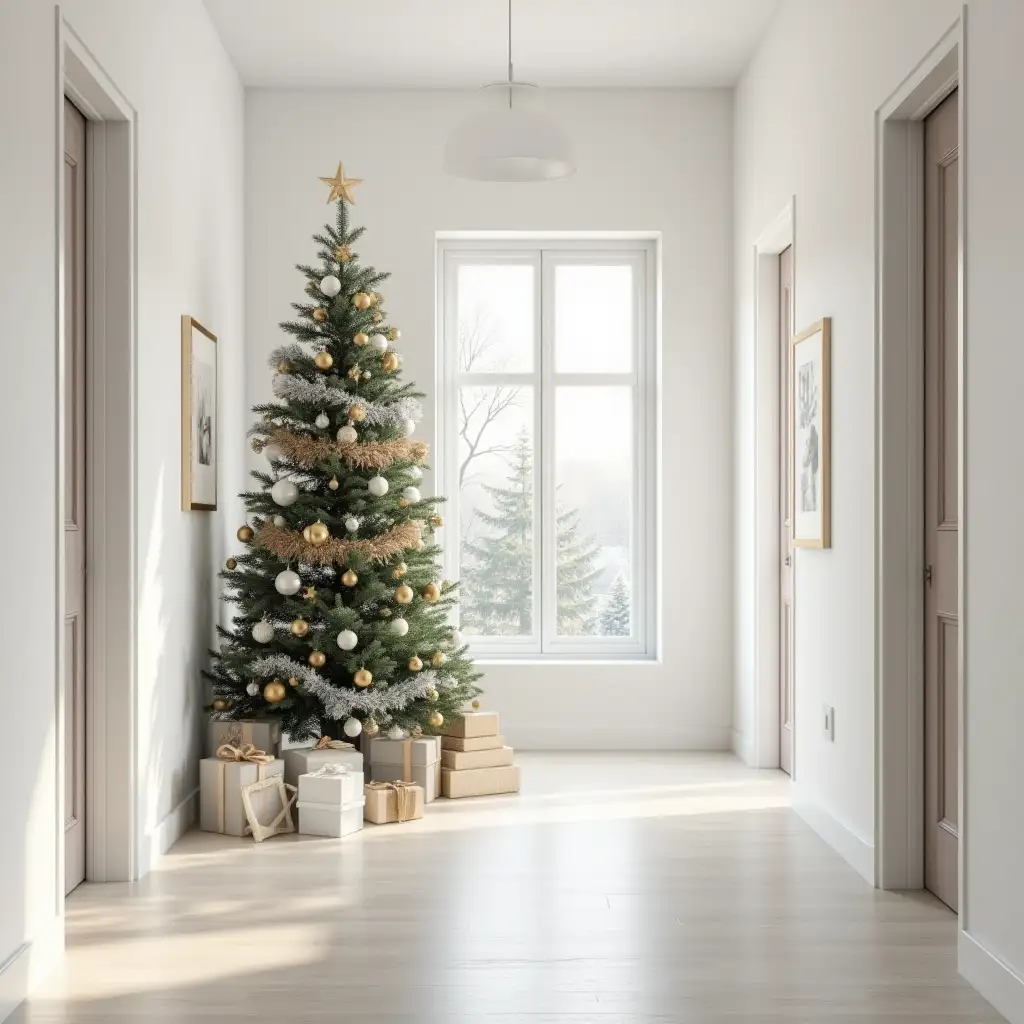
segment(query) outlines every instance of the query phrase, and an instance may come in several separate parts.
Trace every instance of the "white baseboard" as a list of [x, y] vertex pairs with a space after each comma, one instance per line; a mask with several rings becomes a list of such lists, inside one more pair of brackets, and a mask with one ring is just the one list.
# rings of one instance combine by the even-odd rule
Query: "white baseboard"
[[799, 785], [793, 784], [793, 810], [830, 846], [841, 856], [871, 885], [875, 886], [875, 861], [873, 845], [866, 842], [817, 803], [802, 797]]
[[733, 727], [730, 731], [730, 748], [746, 765], [754, 767], [755, 755], [754, 747], [751, 736], [740, 731]]
[[1024, 1024], [1024, 979], [1011, 967], [988, 950], [969, 934], [962, 931], [958, 935], [958, 968], [964, 978], [1012, 1024]]
[[54, 916], [50, 925], [42, 935], [20, 946], [0, 966], [0, 1022], [6, 1019], [58, 966], [63, 950], [63, 918]]
[[189, 829], [198, 817], [199, 788], [196, 788], [184, 797], [149, 833], [145, 838], [140, 865], [139, 878], [151, 870], [159, 858], [171, 848]]

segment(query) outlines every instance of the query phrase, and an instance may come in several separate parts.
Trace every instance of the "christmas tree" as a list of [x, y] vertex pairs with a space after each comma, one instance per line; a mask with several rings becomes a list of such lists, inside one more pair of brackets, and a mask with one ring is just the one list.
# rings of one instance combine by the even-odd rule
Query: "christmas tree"
[[349, 208], [358, 179], [346, 179], [340, 163], [335, 177], [320, 179], [331, 186], [329, 202], [337, 202], [336, 226], [315, 237], [320, 265], [296, 267], [305, 278], [306, 302], [292, 304], [298, 318], [280, 325], [298, 340], [272, 353], [274, 401], [256, 406], [251, 447], [269, 457], [271, 472], [253, 472], [261, 488], [242, 494], [249, 514], [237, 537], [248, 548], [225, 564], [226, 599], [239, 606], [231, 630], [218, 629], [223, 642], [208, 676], [215, 691], [210, 713], [223, 720], [275, 715], [293, 739], [336, 734], [339, 721], [346, 736], [375, 735], [379, 730], [436, 731], [480, 691], [460, 635], [449, 625], [457, 584], [439, 579], [434, 532], [444, 524], [436, 508], [443, 499], [423, 496], [418, 489], [428, 451], [426, 443], [412, 439], [423, 396], [398, 380], [401, 359], [392, 346], [401, 333], [388, 323], [378, 286], [389, 276], [361, 263], [353, 247], [365, 229], [349, 226]]
[[[483, 485], [483, 490], [490, 496], [493, 512], [475, 512], [476, 516], [487, 528], [486, 534], [462, 546], [471, 559], [464, 571], [465, 583], [463, 614], [465, 628], [488, 635], [525, 635], [532, 632], [533, 528], [533, 470], [531, 445], [526, 432], [520, 432], [512, 449], [507, 486]], [[582, 635], [594, 631], [592, 587], [602, 572], [595, 566], [600, 551], [590, 538], [580, 534], [579, 513], [577, 509], [557, 510], [557, 615], [559, 636]]]
[[600, 629], [600, 634], [606, 636], [629, 636], [631, 629], [631, 607], [629, 587], [621, 573], [616, 578], [609, 598], [599, 617]]

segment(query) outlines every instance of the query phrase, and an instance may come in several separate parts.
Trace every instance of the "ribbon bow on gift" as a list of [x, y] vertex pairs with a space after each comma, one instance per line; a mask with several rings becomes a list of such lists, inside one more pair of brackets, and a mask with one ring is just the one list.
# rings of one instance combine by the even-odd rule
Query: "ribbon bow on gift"
[[347, 775], [350, 771], [349, 767], [332, 763], [327, 763], [320, 766], [317, 771], [310, 773], [311, 775], [321, 777]]
[[239, 746], [234, 746], [230, 744], [224, 744], [219, 747], [216, 752], [217, 757], [224, 760], [241, 762], [243, 761], [258, 764], [266, 764], [276, 760], [273, 756], [249, 743]]
[[401, 823], [411, 819], [415, 804], [415, 797], [412, 791], [416, 784], [403, 781], [384, 782], [380, 781], [374, 781], [367, 784], [370, 789], [395, 791], [396, 798], [397, 821]]
[[334, 749], [340, 750], [345, 749], [354, 749], [354, 745], [344, 741], [334, 740], [327, 736], [321, 735], [313, 749], [315, 750]]

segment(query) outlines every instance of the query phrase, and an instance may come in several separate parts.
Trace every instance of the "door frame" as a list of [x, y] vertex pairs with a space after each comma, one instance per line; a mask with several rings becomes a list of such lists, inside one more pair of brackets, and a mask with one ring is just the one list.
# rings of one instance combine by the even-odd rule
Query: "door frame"
[[966, 927], [963, 765], [964, 661], [967, 638], [965, 555], [964, 263], [965, 197], [964, 121], [966, 106], [961, 56], [964, 52], [964, 20], [962, 15], [876, 112], [876, 291], [875, 402], [876, 415], [875, 684], [876, 829], [875, 882], [882, 889], [920, 889], [924, 883], [924, 380], [923, 120], [955, 89], [960, 89], [959, 259], [957, 353], [959, 384], [959, 544], [958, 548], [960, 647], [957, 671], [961, 710], [959, 819], [961, 827], [959, 895], [961, 928]]
[[[780, 764], [780, 666], [779, 621], [781, 613], [779, 561], [780, 555], [781, 508], [779, 502], [779, 434], [781, 419], [779, 384], [779, 253], [792, 246], [794, 265], [794, 294], [796, 273], [795, 216], [796, 199], [794, 195], [759, 236], [753, 246], [754, 276], [754, 587], [754, 689], [753, 730], [748, 749], [741, 752], [745, 761], [755, 768], [778, 768]], [[797, 590], [797, 559], [792, 566], [794, 615]], [[791, 778], [795, 779], [798, 768], [794, 741]]]
[[64, 410], [64, 158], [63, 103], [66, 95], [87, 118], [86, 265], [87, 518], [93, 527], [87, 532], [86, 627], [86, 880], [98, 881], [131, 880], [137, 877], [136, 752], [136, 555], [136, 111], [89, 51], [58, 6], [56, 10], [56, 149], [57, 413], [56, 450], [57, 512], [56, 707], [59, 849], [58, 880], [63, 901], [64, 741], [64, 680], [63, 623], [66, 602], [63, 548]]

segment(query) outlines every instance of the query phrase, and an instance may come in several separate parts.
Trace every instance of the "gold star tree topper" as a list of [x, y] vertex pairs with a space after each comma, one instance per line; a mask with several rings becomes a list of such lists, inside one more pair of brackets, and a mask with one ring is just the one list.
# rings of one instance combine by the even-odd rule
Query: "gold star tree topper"
[[320, 181], [331, 186], [331, 191], [327, 202], [331, 203], [340, 199], [354, 205], [354, 198], [351, 191], [353, 187], [362, 183], [362, 179], [347, 179], [344, 174], [343, 164], [339, 162], [335, 177], [319, 177]]

